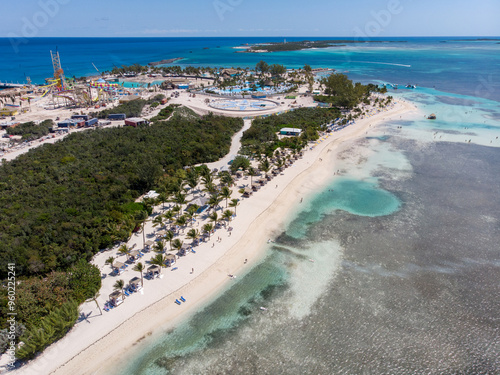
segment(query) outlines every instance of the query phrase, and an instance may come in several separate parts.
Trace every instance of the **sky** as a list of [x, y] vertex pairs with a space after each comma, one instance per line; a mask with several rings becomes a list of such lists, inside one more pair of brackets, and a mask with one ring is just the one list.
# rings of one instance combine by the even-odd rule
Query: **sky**
[[300, 0], [142, 0], [23, 0], [19, 1], [2, 1], [0, 20], [0, 37], [122, 37], [269, 36], [365, 37], [424, 36], [500, 36], [500, 0]]

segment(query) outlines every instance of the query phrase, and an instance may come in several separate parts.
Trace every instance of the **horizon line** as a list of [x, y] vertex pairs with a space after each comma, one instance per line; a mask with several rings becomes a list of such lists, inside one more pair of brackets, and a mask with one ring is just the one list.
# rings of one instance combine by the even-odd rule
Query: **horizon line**
[[0, 36], [0, 39], [32, 39], [55, 38], [67, 39], [74, 38], [146, 38], [150, 39], [169, 38], [202, 38], [206, 39], [213, 38], [350, 38], [354, 39], [358, 38], [363, 39], [396, 38], [435, 38], [439, 37], [446, 38], [500, 38], [500, 35], [444, 35], [422, 36], [378, 36], [372, 37], [368, 36], [364, 37], [350, 36], [310, 36], [304, 35], [300, 36], [282, 35], [278, 36], [266, 35], [253, 35], [231, 36], [198, 36], [194, 35], [188, 36], [168, 36], [163, 36], [46, 36], [24, 37], [21, 36], [17, 37]]

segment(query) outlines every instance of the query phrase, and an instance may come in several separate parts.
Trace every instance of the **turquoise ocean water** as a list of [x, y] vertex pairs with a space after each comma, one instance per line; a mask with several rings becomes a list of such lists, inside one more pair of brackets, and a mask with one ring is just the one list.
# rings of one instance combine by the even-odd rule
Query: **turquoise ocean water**
[[[411, 118], [391, 121], [371, 131], [343, 154], [341, 165], [331, 171], [331, 184], [307, 197], [286, 222], [286, 230], [270, 245], [263, 260], [220, 293], [218, 297], [172, 331], [158, 333], [134, 348], [117, 374], [487, 374], [500, 374], [500, 334], [498, 281], [500, 277], [500, 199], [500, 43], [484, 41], [459, 41], [445, 38], [405, 39], [405, 43], [386, 43], [330, 49], [253, 55], [235, 53], [231, 46], [276, 40], [272, 38], [211, 38], [163, 39], [153, 40], [123, 39], [35, 40], [10, 57], [0, 53], [0, 78], [21, 80], [24, 73], [41, 79], [51, 74], [48, 49], [58, 46], [65, 70], [74, 75], [93, 73], [89, 60], [102, 69], [136, 62], [143, 63], [176, 57], [186, 57], [176, 64], [207, 66], [254, 66], [260, 59], [296, 68], [308, 63], [315, 67], [330, 67], [347, 74], [355, 81], [419, 85], [415, 90], [400, 89], [389, 94], [413, 102], [421, 112]], [[8, 40], [0, 40], [0, 50], [9, 52]], [[437, 121], [426, 120], [424, 116], [436, 112]]]

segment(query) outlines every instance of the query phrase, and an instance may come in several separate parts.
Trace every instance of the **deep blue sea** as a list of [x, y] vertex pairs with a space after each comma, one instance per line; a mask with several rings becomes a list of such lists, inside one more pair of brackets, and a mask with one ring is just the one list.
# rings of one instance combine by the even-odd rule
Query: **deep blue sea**
[[[24, 81], [24, 73], [38, 83], [52, 74], [49, 50], [58, 48], [66, 75], [94, 74], [93, 62], [101, 71], [125, 64], [142, 63], [183, 56], [178, 65], [253, 67], [260, 59], [294, 68], [309, 64], [314, 67], [330, 67], [362, 82], [414, 83], [419, 87], [389, 92], [398, 100], [405, 99], [418, 105], [419, 115], [389, 122], [371, 131], [343, 153], [340, 165], [332, 166], [330, 185], [308, 196], [286, 223], [286, 230], [277, 237], [262, 262], [237, 279], [213, 301], [171, 332], [155, 335], [136, 346], [116, 373], [129, 375], [184, 374], [320, 374], [500, 374], [500, 106], [500, 44], [496, 41], [466, 41], [443, 38], [390, 38], [400, 43], [385, 42], [326, 49], [266, 54], [240, 54], [232, 46], [282, 40], [278, 38], [32, 39], [15, 54], [7, 39], [0, 39], [0, 79]], [[437, 121], [426, 120], [424, 116], [436, 112]], [[263, 313], [258, 306], [269, 309]]]
[[[63, 69], [68, 77], [97, 74], [93, 64], [101, 71], [135, 63], [146, 64], [150, 62], [179, 57], [185, 58], [176, 65], [240, 67], [254, 67], [262, 58], [269, 63], [279, 63], [291, 68], [298, 68], [307, 63], [314, 67], [332, 67], [343, 72], [347, 72], [352, 79], [363, 81], [380, 80], [404, 84], [411, 83], [444, 91], [500, 100], [500, 41], [472, 41], [477, 38], [372, 38], [382, 43], [363, 44], [324, 50], [312, 50], [266, 54], [253, 54], [237, 53], [233, 47], [249, 43], [283, 42], [283, 38], [231, 38], [28, 38], [25, 43], [0, 37], [0, 81], [25, 82], [25, 77], [29, 75], [34, 83], [44, 83], [44, 79], [53, 76], [50, 51], [59, 51]], [[286, 41], [306, 39], [293, 37]], [[333, 38], [310, 38], [316, 40]]]

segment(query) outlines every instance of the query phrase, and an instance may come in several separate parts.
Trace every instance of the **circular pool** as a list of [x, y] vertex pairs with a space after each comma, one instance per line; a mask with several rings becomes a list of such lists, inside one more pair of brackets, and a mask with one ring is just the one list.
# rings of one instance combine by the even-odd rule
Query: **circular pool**
[[220, 99], [211, 101], [209, 104], [209, 106], [215, 109], [223, 110], [228, 111], [251, 112], [256, 111], [265, 111], [274, 109], [278, 107], [278, 103], [270, 100], [262, 99]]

